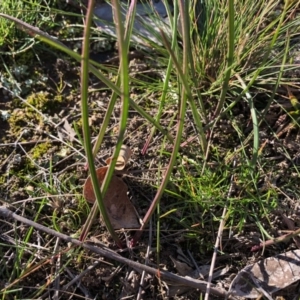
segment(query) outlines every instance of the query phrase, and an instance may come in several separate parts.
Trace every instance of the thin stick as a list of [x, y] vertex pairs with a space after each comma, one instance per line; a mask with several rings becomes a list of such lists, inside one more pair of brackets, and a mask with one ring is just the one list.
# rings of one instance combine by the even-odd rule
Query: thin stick
[[[147, 249], [145, 259], [145, 264], [147, 265], [149, 264], [150, 248], [151, 250], [152, 240], [152, 220], [150, 220], [149, 225], [149, 230], [150, 228], [149, 235]], [[140, 281], [140, 285], [138, 293], [136, 299], [138, 300], [142, 299], [142, 293], [143, 289], [145, 276], [146, 276], [146, 272], [144, 271], [143, 270]]]
[[292, 238], [299, 236], [300, 232], [300, 229], [296, 229], [298, 230], [292, 231], [292, 232], [281, 236], [273, 239], [268, 240], [252, 247], [250, 251], [253, 252], [257, 251], [261, 249], [281, 242], [286, 242], [290, 240]]
[[[27, 219], [14, 213], [4, 206], [0, 206], [0, 215], [3, 218], [12, 218], [36, 229], [47, 233], [60, 238], [77, 246], [80, 246], [88, 250], [98, 254], [104, 257], [126, 264], [140, 273], [144, 271], [148, 273], [153, 275], [157, 275], [158, 270], [123, 257], [110, 249], [105, 247], [97, 247], [80, 241], [64, 234], [55, 231], [47, 227]], [[161, 279], [166, 281], [171, 282], [175, 285], [186, 286], [197, 289], [204, 292], [206, 288], [207, 282], [199, 280], [189, 277], [185, 277], [179, 276], [163, 270], [160, 270], [159, 273]], [[210, 291], [213, 295], [225, 298], [228, 293], [223, 289], [215, 287], [211, 287]], [[229, 294], [229, 299], [233, 299]]]

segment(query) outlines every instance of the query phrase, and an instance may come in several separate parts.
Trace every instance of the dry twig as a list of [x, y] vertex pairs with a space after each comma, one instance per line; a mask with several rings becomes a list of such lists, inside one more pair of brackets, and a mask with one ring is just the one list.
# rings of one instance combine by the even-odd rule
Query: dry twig
[[[110, 259], [126, 264], [140, 273], [144, 271], [151, 274], [155, 276], [159, 274], [161, 280], [171, 282], [176, 285], [185, 286], [197, 289], [204, 292], [206, 290], [207, 282], [199, 280], [189, 277], [185, 277], [179, 276], [163, 270], [158, 270], [123, 257], [110, 249], [105, 247], [97, 247], [80, 241], [64, 234], [57, 232], [53, 230], [14, 213], [4, 206], [0, 206], [0, 215], [4, 218], [11, 218], [42, 231], [52, 235], [60, 238], [74, 245], [83, 247], [83, 248], [93, 252]], [[227, 291], [217, 287], [211, 286], [210, 289], [211, 294], [224, 298], [228, 295]], [[227, 299], [233, 299], [230, 295]]]

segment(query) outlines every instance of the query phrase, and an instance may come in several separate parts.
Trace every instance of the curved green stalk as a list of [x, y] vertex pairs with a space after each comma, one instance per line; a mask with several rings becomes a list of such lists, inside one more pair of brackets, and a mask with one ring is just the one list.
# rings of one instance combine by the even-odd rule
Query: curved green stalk
[[[109, 122], [114, 106], [117, 99], [118, 93], [117, 93], [113, 90], [112, 96], [105, 114], [103, 122], [98, 135], [93, 150], [94, 157], [96, 155], [99, 149], [105, 134], [105, 132]], [[134, 18], [136, 9], [136, 4], [134, 0], [131, 4], [128, 15], [127, 16], [126, 24], [128, 24], [125, 29], [125, 39], [124, 44], [125, 42], [125, 48], [128, 49], [129, 47], [130, 38], [134, 22]], [[118, 76], [116, 86], [120, 86], [120, 73], [122, 73], [121, 65], [119, 69]], [[130, 98], [129, 101], [131, 100]]]
[[[129, 86], [128, 63], [128, 56], [129, 38], [127, 38], [127, 42], [123, 41], [124, 33], [122, 24], [121, 13], [120, 14], [121, 9], [119, 3], [115, 1], [113, 4], [113, 9], [118, 39], [119, 47], [119, 54], [121, 65], [118, 79], [117, 84], [121, 81], [121, 91], [117, 93], [114, 91], [100, 131], [93, 151], [94, 155], [96, 154], [100, 146], [111, 114], [117, 98], [117, 94], [121, 94], [122, 102], [122, 110], [120, 122], [119, 127], [119, 134], [116, 146], [114, 152], [113, 157], [106, 174], [102, 187], [103, 190], [106, 191], [109, 185], [109, 179], [113, 174], [115, 168], [116, 160], [120, 151], [123, 141], [124, 135], [126, 128], [129, 106]], [[130, 37], [130, 29], [128, 34]]]
[[96, 197], [96, 201], [86, 222], [82, 230], [82, 234], [80, 240], [84, 240], [96, 215], [98, 211], [97, 206], [98, 206], [107, 229], [118, 246], [121, 247], [122, 244], [114, 230], [109, 219], [103, 200], [109, 184], [112, 174], [107, 174], [102, 185], [102, 191], [101, 193], [99, 184], [95, 168], [91, 141], [89, 124], [88, 101], [88, 91], [89, 69], [89, 45], [90, 31], [92, 20], [93, 14], [94, 0], [89, 0], [86, 16], [86, 21], [84, 33], [83, 48], [82, 53], [81, 76], [81, 95], [82, 117], [83, 124], [84, 144], [85, 150], [87, 157], [90, 173], [92, 183], [94, 191]]
[[[169, 82], [171, 74], [172, 66], [172, 60], [170, 57], [167, 66], [165, 78], [163, 84], [161, 99], [160, 98], [158, 112], [156, 116], [157, 123], [160, 119], [165, 104], [167, 92], [169, 87]], [[177, 26], [178, 10], [178, 6], [175, 1], [174, 10], [174, 16], [172, 17], [170, 11], [169, 14], [169, 18], [171, 17], [173, 21], [172, 28], [172, 43], [171, 48], [173, 52], [177, 44], [178, 47], [177, 34]], [[142, 154], [145, 154], [150, 143], [155, 133], [157, 127], [153, 127], [151, 130], [150, 134], [142, 150]], [[165, 6], [168, 7], [168, 5]]]
[[[191, 46], [190, 37], [190, 25], [189, 6], [187, 1], [185, 9], [180, 5], [180, 9], [181, 23], [186, 25], [182, 29], [184, 44], [185, 44], [184, 55], [188, 55], [187, 61], [189, 65], [193, 79], [195, 79], [195, 73], [193, 63]], [[203, 153], [205, 153], [207, 148], [207, 142], [203, 128], [201, 119], [196, 106], [194, 99], [190, 96], [188, 99], [192, 112], [193, 118], [195, 122], [196, 126], [201, 138], [201, 144]], [[199, 98], [200, 103], [200, 107], [204, 115], [206, 115], [203, 101], [202, 100], [201, 94], [198, 90], [197, 94]], [[203, 118], [206, 119], [206, 117]]]
[[[133, 239], [133, 244], [136, 243], [142, 233], [143, 230], [149, 221], [162, 196], [164, 192], [170, 177], [174, 164], [175, 166], [176, 159], [180, 146], [182, 134], [184, 126], [185, 115], [188, 96], [188, 92], [185, 88], [184, 82], [182, 80], [181, 98], [179, 111], [178, 126], [175, 139], [173, 148], [170, 159], [169, 164], [164, 175], [164, 177], [152, 202], [150, 207], [147, 212], [143, 220], [143, 224], [140, 229], [135, 235]], [[181, 73], [183, 80], [188, 74], [188, 56], [186, 50], [186, 44], [184, 39], [183, 42], [183, 69], [181, 70], [173, 52], [164, 33], [161, 30], [161, 33], [164, 44], [168, 51], [172, 59], [174, 64], [178, 67], [177, 72]], [[183, 4], [184, 0], [180, 0], [179, 3], [182, 12], [188, 6]], [[186, 18], [182, 24], [182, 31], [186, 30], [187, 23]], [[184, 3], [187, 4], [187, 1]]]
[[[129, 89], [128, 54], [128, 48], [124, 42], [124, 29], [122, 23], [121, 12], [120, 14], [121, 9], [118, 1], [113, 0], [113, 7], [114, 19], [116, 27], [117, 37], [119, 49], [120, 65], [121, 93], [122, 105], [122, 109], [120, 121], [119, 126], [119, 134], [117, 142], [112, 159], [106, 174], [106, 178], [112, 175], [114, 171], [118, 155], [120, 151], [122, 145], [125, 132], [128, 115], [129, 105]], [[106, 183], [104, 180], [103, 187], [104, 188], [106, 187]]]

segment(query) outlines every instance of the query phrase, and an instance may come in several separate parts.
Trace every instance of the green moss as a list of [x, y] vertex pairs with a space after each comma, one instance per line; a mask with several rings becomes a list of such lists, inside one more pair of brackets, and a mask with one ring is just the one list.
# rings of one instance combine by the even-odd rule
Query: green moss
[[25, 113], [24, 110], [20, 109], [15, 109], [11, 114], [10, 119], [9, 117], [8, 122], [10, 127], [10, 131], [13, 135], [18, 136], [27, 124], [26, 120], [27, 118]]
[[22, 102], [19, 98], [15, 97], [15, 99], [14, 97], [10, 103], [10, 107], [11, 109], [18, 108], [22, 105]]
[[39, 114], [35, 111], [33, 109], [29, 110], [20, 108], [18, 109], [14, 109], [9, 118], [8, 121], [10, 128], [10, 133], [16, 137], [19, 137], [21, 133], [22, 132], [27, 128], [29, 124], [31, 125], [33, 124], [42, 128], [44, 127], [44, 123], [43, 116]]
[[[26, 99], [28, 105], [22, 103], [17, 99], [13, 99], [11, 106], [12, 111], [8, 122], [10, 126], [10, 131], [13, 135], [18, 136], [23, 131], [26, 126], [34, 124], [34, 126], [38, 126], [44, 129], [44, 118], [42, 114], [54, 115], [60, 110], [61, 104], [65, 99], [62, 95], [54, 95], [48, 92], [39, 92], [31, 93]], [[37, 109], [40, 113], [36, 112]]]
[[[42, 92], [34, 93], [30, 94], [27, 98], [27, 103], [31, 105], [42, 112], [47, 112], [52, 105], [53, 107], [53, 103], [51, 103], [51, 100], [48, 92], [44, 92], [40, 91]], [[30, 111], [34, 111], [31, 107], [27, 107], [27, 110]]]
[[4, 186], [6, 184], [7, 180], [7, 175], [2, 175], [4, 176], [0, 176], [0, 185], [2, 186], [3, 185]]
[[[60, 105], [64, 100], [64, 98], [60, 95], [56, 95], [56, 96], [47, 92], [42, 91], [35, 93], [31, 93], [26, 99], [28, 104], [29, 104], [41, 112], [53, 115], [58, 111], [60, 110]], [[36, 112], [32, 107], [28, 106], [26, 106], [26, 113], [31, 113], [29, 112], [36, 114]]]
[[52, 146], [51, 143], [47, 142], [36, 145], [30, 152], [31, 156], [31, 158], [35, 160], [36, 159], [40, 158], [45, 154], [47, 153], [49, 149], [51, 149]]

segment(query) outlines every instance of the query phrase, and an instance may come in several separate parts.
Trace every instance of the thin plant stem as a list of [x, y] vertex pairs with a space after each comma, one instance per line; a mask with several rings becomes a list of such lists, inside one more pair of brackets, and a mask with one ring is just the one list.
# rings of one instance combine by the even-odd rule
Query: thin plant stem
[[84, 240], [87, 234], [98, 211], [97, 206], [99, 209], [107, 229], [118, 246], [121, 248], [122, 244], [114, 230], [109, 219], [103, 200], [109, 184], [112, 174], [107, 174], [102, 185], [102, 190], [101, 192], [98, 180], [94, 163], [93, 151], [92, 150], [90, 132], [89, 126], [88, 107], [88, 91], [89, 69], [89, 43], [90, 31], [92, 20], [93, 14], [94, 0], [89, 0], [86, 16], [86, 21], [84, 33], [82, 56], [81, 75], [81, 99], [84, 141], [85, 152], [86, 152], [89, 169], [94, 191], [96, 197], [96, 201], [94, 204], [92, 209], [82, 230], [80, 240]]
[[[159, 102], [159, 106], [158, 111], [156, 118], [157, 123], [160, 120], [166, 100], [167, 93], [169, 88], [169, 82], [171, 74], [172, 66], [172, 60], [170, 57], [167, 66], [166, 73], [163, 85], [161, 98]], [[177, 26], [178, 10], [178, 6], [175, 1], [174, 9], [174, 13], [172, 27], [172, 43], [171, 48], [173, 52], [177, 44], [178, 46], [177, 35]], [[156, 129], [155, 125], [151, 131], [149, 136], [142, 150], [142, 154], [145, 155], [148, 147], [155, 133]]]
[[[149, 221], [157, 206], [164, 192], [172, 172], [173, 167], [175, 164], [178, 152], [180, 145], [182, 134], [184, 126], [185, 115], [186, 111], [187, 99], [188, 98], [184, 83], [182, 81], [182, 91], [180, 103], [180, 107], [177, 128], [176, 135], [171, 155], [170, 160], [162, 181], [152, 202], [143, 220], [143, 223], [139, 231], [137, 231], [133, 239], [133, 244], [135, 244], [140, 237], [145, 227]], [[183, 69], [181, 70], [173, 52], [164, 33], [161, 30], [161, 33], [165, 46], [169, 52], [173, 60], [173, 63], [178, 67], [177, 71], [181, 73], [183, 79], [188, 73], [188, 57], [185, 50], [186, 45], [183, 42]], [[182, 11], [186, 8], [182, 0], [178, 1], [181, 6]], [[182, 24], [182, 31], [186, 30], [186, 19]]]

